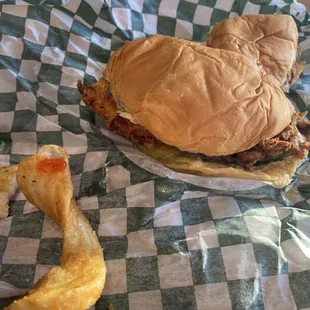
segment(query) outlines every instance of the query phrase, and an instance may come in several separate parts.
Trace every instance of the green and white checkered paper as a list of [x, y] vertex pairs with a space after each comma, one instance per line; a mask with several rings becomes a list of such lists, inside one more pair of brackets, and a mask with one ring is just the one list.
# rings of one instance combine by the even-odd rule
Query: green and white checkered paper
[[[126, 41], [158, 33], [180, 37], [199, 42], [205, 41], [212, 26], [219, 21], [236, 15], [261, 13], [268, 14], [281, 13], [293, 15], [300, 30], [301, 59], [307, 62], [305, 71], [288, 95], [300, 111], [310, 110], [310, 35], [309, 16], [302, 5], [289, 0], [102, 0], [73, 0], [62, 3], [58, 0], [36, 1], [0, 1], [0, 165], [19, 163], [24, 158], [35, 153], [37, 146], [51, 143], [63, 146], [71, 154], [70, 165], [75, 193], [79, 205], [92, 225], [104, 249], [107, 266], [107, 283], [94, 309], [106, 309], [110, 303], [118, 310], [197, 309], [310, 309], [310, 166], [301, 166], [293, 186], [280, 190], [263, 183], [187, 176], [173, 172], [134, 150], [129, 142], [108, 132], [103, 122], [84, 106], [75, 87], [77, 80], [81, 79], [87, 84], [99, 79], [102, 71], [112, 53]], [[0, 222], [0, 309], [27, 290], [54, 265], [58, 265], [62, 250], [62, 234], [59, 228], [30, 203], [20, 192], [12, 199], [9, 217]]]

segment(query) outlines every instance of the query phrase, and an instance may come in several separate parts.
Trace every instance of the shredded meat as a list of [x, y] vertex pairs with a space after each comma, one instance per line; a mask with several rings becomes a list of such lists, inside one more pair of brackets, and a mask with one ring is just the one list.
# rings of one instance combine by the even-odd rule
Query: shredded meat
[[[254, 168], [255, 164], [263, 160], [274, 158], [283, 155], [294, 155], [301, 159], [306, 156], [310, 147], [310, 143], [306, 140], [310, 140], [310, 122], [306, 117], [306, 113], [295, 113], [292, 118], [291, 123], [279, 134], [272, 138], [261, 141], [255, 146], [249, 150], [228, 156], [216, 157], [207, 157], [207, 160], [211, 160], [238, 164], [244, 168], [250, 170]], [[116, 134], [124, 136], [134, 142], [142, 144], [150, 148], [157, 146], [163, 143], [150, 133], [147, 129], [140, 125], [132, 122], [128, 119], [121, 117], [118, 112], [117, 104], [111, 93], [109, 82], [103, 79], [88, 86], [83, 86], [80, 80], [77, 86], [85, 105], [105, 119], [108, 129]]]

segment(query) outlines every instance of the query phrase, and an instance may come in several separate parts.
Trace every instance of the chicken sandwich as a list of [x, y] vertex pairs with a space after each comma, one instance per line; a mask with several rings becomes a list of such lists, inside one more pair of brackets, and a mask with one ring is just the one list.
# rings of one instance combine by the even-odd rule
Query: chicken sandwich
[[307, 131], [308, 123], [304, 114], [296, 113], [291, 103], [284, 94], [277, 78], [259, 66], [254, 59], [233, 51], [212, 48], [185, 40], [157, 35], [149, 38], [135, 40], [124, 45], [112, 55], [100, 81], [87, 86], [77, 83], [82, 99], [87, 106], [105, 119], [108, 130], [128, 138], [137, 145], [139, 149], [161, 161], [166, 166], [180, 172], [206, 176], [232, 177], [254, 179], [268, 181], [280, 186], [288, 184], [297, 164], [307, 156], [310, 145], [299, 130]]

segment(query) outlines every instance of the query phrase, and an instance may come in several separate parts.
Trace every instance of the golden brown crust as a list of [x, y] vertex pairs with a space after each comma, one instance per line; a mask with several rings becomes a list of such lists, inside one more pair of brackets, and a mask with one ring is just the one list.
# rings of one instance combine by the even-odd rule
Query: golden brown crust
[[6, 218], [8, 215], [9, 210], [9, 206], [8, 204], [10, 199], [15, 193], [18, 187], [16, 179], [16, 173], [18, 166], [19, 165], [11, 165], [4, 167], [0, 167], [0, 219]]
[[198, 158], [187, 156], [182, 152], [173, 147], [167, 146], [161, 146], [153, 149], [149, 149], [140, 145], [136, 145], [139, 150], [161, 162], [165, 166], [175, 171], [183, 173], [201, 176], [214, 177], [237, 178], [258, 180], [272, 183], [275, 186], [280, 188], [286, 186], [291, 182], [291, 178], [295, 173], [298, 163], [304, 160], [293, 156], [289, 156], [285, 159], [279, 161], [271, 162], [265, 165], [260, 166], [251, 171], [244, 170], [244, 169], [227, 164], [208, 161], [204, 161]]
[[245, 15], [225, 20], [217, 24], [212, 30], [208, 38], [207, 45], [214, 48], [218, 48], [237, 52], [254, 59], [263, 66], [266, 71], [274, 76], [279, 81], [280, 85], [290, 82], [293, 68], [297, 58], [298, 32], [294, 19], [291, 16], [282, 14], [278, 15], [266, 15], [258, 14], [256, 15]]
[[100, 116], [104, 118], [108, 126], [117, 116], [117, 107], [113, 98], [110, 92], [110, 88], [109, 84], [106, 80], [102, 79], [102, 80], [87, 86], [82, 85], [82, 81], [78, 81], [77, 87], [81, 95], [81, 99], [86, 105], [89, 108], [95, 112]]
[[119, 116], [117, 116], [111, 123], [108, 128], [110, 131], [116, 134], [121, 135], [129, 139], [133, 142], [142, 144], [150, 148], [157, 146], [162, 144], [162, 142], [155, 138], [155, 136], [150, 133], [147, 129], [138, 124], [133, 123], [129, 120]]
[[[17, 180], [20, 188], [29, 201], [40, 209], [51, 219], [61, 226], [64, 232], [63, 249], [61, 260], [61, 265], [53, 268], [30, 290], [22, 298], [15, 301], [5, 309], [11, 310], [26, 309], [38, 310], [47, 309], [73, 309], [78, 310], [87, 309], [96, 302], [100, 296], [105, 283], [106, 269], [102, 249], [94, 231], [73, 198], [73, 191], [68, 160], [68, 155], [61, 147], [53, 145], [45, 145], [39, 149], [36, 155], [26, 158], [19, 164], [17, 172]], [[60, 162], [63, 169], [57, 170], [54, 165], [46, 168], [46, 161], [55, 160]]]
[[105, 71], [105, 77], [110, 81], [113, 97], [141, 125], [150, 131], [157, 139], [186, 151], [194, 153], [200, 153], [212, 156], [229, 155], [249, 149], [262, 140], [274, 136], [283, 130], [290, 122], [293, 111], [291, 104], [285, 97], [276, 80], [271, 76], [265, 75], [257, 65], [249, 58], [234, 52], [209, 48], [205, 46], [184, 40], [163, 36], [155, 36], [150, 38], [133, 41], [125, 45], [115, 52], [111, 58]]
[[93, 111], [104, 119], [109, 130], [114, 133], [125, 137], [134, 142], [138, 142], [149, 147], [153, 147], [162, 143], [151, 134], [147, 129], [140, 125], [134, 123], [127, 119], [122, 117], [118, 114], [117, 105], [111, 94], [109, 81], [108, 83], [104, 78], [97, 82], [87, 86], [82, 85], [82, 81], [78, 81], [77, 87], [81, 95], [81, 98], [87, 107]]

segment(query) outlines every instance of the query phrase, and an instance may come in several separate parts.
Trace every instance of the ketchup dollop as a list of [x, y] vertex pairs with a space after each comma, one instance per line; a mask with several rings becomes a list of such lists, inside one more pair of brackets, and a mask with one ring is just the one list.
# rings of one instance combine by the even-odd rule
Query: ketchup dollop
[[53, 173], [56, 172], [60, 172], [64, 170], [67, 166], [67, 164], [64, 159], [58, 158], [60, 159], [44, 159], [39, 161], [37, 165], [38, 170], [41, 171], [49, 172]]

